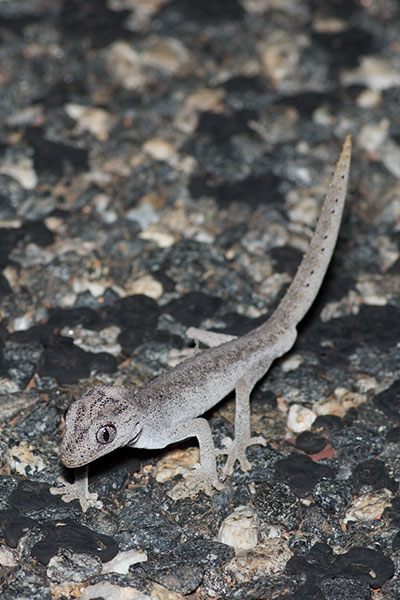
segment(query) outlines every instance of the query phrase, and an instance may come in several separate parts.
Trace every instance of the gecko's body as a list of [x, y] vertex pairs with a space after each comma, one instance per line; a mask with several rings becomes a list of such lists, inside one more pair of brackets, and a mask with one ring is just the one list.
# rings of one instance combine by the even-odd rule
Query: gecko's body
[[[345, 198], [350, 165], [351, 139], [347, 136], [329, 191], [325, 198], [319, 219], [308, 249], [290, 286], [273, 315], [262, 325], [239, 338], [191, 328], [187, 331], [189, 336], [210, 346], [152, 381], [135, 393], [119, 387], [101, 385], [93, 388], [72, 404], [66, 416], [66, 431], [61, 450], [62, 462], [69, 467], [81, 467], [118, 447], [126, 445], [139, 448], [161, 448], [171, 443], [197, 436], [200, 447], [200, 467], [189, 476], [192, 486], [210, 493], [212, 486], [221, 488], [216, 469], [215, 451], [208, 422], [199, 416], [214, 406], [232, 390], [236, 390], [235, 436], [227, 451], [228, 457], [224, 470], [225, 475], [231, 474], [237, 459], [244, 471], [251, 467], [246, 457], [246, 448], [253, 443], [265, 444], [263, 438], [250, 436], [250, 417], [249, 396], [255, 384], [268, 370], [273, 361], [287, 352], [293, 345], [297, 336], [296, 326], [309, 309], [317, 294], [329, 264], [337, 239]], [[63, 493], [65, 501], [78, 497], [83, 507], [88, 506], [81, 494], [88, 496], [86, 476], [73, 487], [51, 489], [55, 493]]]

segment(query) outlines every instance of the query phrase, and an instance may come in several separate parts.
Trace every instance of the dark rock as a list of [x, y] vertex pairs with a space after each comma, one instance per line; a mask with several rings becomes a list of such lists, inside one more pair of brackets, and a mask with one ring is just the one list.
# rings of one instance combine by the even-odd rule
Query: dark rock
[[400, 420], [400, 379], [392, 384], [389, 388], [378, 394], [374, 398], [374, 403], [377, 408], [382, 411], [390, 418], [394, 420]]
[[342, 577], [359, 578], [363, 581], [365, 581], [374, 589], [378, 589], [389, 579], [394, 575], [394, 566], [392, 560], [387, 557], [380, 551], [362, 547], [353, 547], [347, 553], [337, 555], [335, 562], [335, 566], [337, 571]]
[[395, 443], [399, 443], [400, 441], [400, 426], [396, 427], [394, 427], [388, 431], [386, 435], [386, 439], [388, 442]]
[[159, 560], [151, 563], [144, 563], [142, 567], [151, 579], [159, 583], [168, 589], [185, 595], [194, 591], [200, 584], [202, 580], [204, 572], [204, 568], [195, 564], [184, 564], [171, 560]]
[[363, 485], [367, 485], [374, 489], [381, 489], [385, 488], [393, 492], [398, 489], [398, 482], [388, 476], [385, 471], [385, 464], [383, 461], [375, 459], [370, 459], [358, 464], [354, 467], [352, 475], [352, 480], [355, 492], [358, 494]]
[[311, 493], [317, 482], [324, 478], [334, 478], [334, 472], [330, 467], [315, 462], [307, 456], [299, 454], [292, 454], [288, 457], [276, 463], [275, 476], [278, 481], [284, 481], [297, 496], [303, 497]]
[[337, 515], [343, 512], [353, 500], [353, 490], [352, 486], [349, 482], [343, 481], [322, 480], [315, 485], [312, 493], [314, 501], [330, 514]]
[[371, 590], [369, 585], [349, 576], [336, 576], [331, 579], [325, 580], [321, 585], [323, 592], [323, 600], [349, 600], [371, 600]]
[[42, 564], [47, 565], [52, 556], [55, 556], [60, 548], [66, 548], [75, 553], [98, 556], [102, 562], [106, 562], [112, 559], [118, 552], [118, 543], [112, 538], [94, 531], [84, 526], [76, 524], [70, 518], [63, 521], [49, 522], [43, 524], [44, 538], [32, 547], [32, 556]]
[[16, 548], [21, 537], [29, 530], [35, 528], [38, 524], [36, 520], [24, 516], [14, 509], [0, 510], [0, 525], [2, 533], [7, 545], [12, 548]]
[[305, 431], [298, 435], [296, 439], [295, 446], [299, 449], [308, 454], [315, 454], [321, 451], [326, 447], [327, 441], [325, 438], [321, 437], [314, 433], [309, 431]]
[[268, 485], [258, 485], [256, 493], [253, 500], [257, 513], [262, 519], [269, 523], [283, 526], [288, 529], [292, 529], [299, 521], [299, 512], [300, 506], [298, 500], [287, 485], [283, 483], [275, 483]]
[[314, 545], [308, 554], [302, 557], [294, 557], [289, 560], [287, 564], [287, 571], [291, 573], [304, 573], [308, 579], [320, 581], [329, 579], [333, 577], [354, 578], [366, 583], [374, 589], [380, 588], [384, 582], [391, 578], [394, 573], [394, 566], [392, 561], [379, 551], [366, 548], [357, 547], [351, 548], [346, 554], [340, 554], [335, 556], [329, 546], [325, 544], [318, 543]]
[[191, 292], [182, 296], [178, 299], [170, 301], [166, 306], [165, 310], [178, 321], [187, 326], [199, 326], [204, 319], [212, 317], [222, 304], [221, 298], [214, 297], [200, 292]]
[[63, 504], [60, 498], [51, 494], [49, 490], [49, 485], [38, 481], [33, 481], [28, 479], [20, 482], [18, 486], [10, 495], [9, 500], [11, 507], [23, 513], [28, 513], [48, 507], [62, 506]]
[[38, 371], [43, 377], [54, 377], [59, 382], [71, 384], [77, 382], [80, 378], [88, 377], [92, 371], [111, 373], [116, 371], [117, 367], [117, 361], [115, 357], [105, 352], [97, 353], [86, 352], [74, 344], [71, 338], [57, 337], [49, 346], [45, 348]]
[[142, 564], [142, 567], [150, 577], [168, 588], [183, 594], [187, 594], [194, 590], [201, 582], [206, 569], [214, 569], [234, 556], [234, 550], [229, 546], [215, 542], [200, 539], [186, 542], [165, 556], [159, 557], [155, 561]]

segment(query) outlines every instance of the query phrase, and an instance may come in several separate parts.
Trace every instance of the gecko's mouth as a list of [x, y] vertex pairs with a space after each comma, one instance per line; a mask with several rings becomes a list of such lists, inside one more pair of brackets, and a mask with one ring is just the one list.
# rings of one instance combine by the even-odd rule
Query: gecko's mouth
[[74, 460], [64, 456], [61, 456], [61, 461], [64, 466], [68, 468], [78, 468], [86, 465], [90, 462], [90, 458], [89, 460], [79, 460], [81, 461]]

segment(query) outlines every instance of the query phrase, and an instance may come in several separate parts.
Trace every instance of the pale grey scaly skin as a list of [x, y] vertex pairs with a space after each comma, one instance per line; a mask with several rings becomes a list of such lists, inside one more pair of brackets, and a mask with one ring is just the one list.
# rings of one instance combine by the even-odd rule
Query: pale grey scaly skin
[[[339, 230], [345, 199], [350, 166], [351, 138], [347, 136], [328, 191], [326, 195], [318, 222], [307, 251], [291, 284], [272, 316], [262, 325], [239, 338], [192, 328], [187, 331], [188, 336], [209, 346], [206, 350], [196, 352], [194, 356], [156, 378], [135, 393], [120, 387], [102, 385], [93, 387], [70, 406], [66, 416], [66, 430], [61, 449], [61, 460], [66, 467], [80, 468], [119, 447], [126, 446], [151, 449], [158, 448], [192, 437], [197, 437], [200, 448], [200, 466], [186, 477], [187, 487], [192, 491], [203, 490], [210, 495], [213, 487], [219, 489], [223, 487], [218, 478], [215, 458], [216, 454], [208, 422], [200, 416], [215, 405], [231, 391], [236, 391], [235, 436], [224, 451], [228, 456], [223, 472], [230, 476], [237, 460], [244, 471], [252, 468], [246, 456], [246, 448], [253, 444], [266, 444], [262, 437], [251, 437], [249, 396], [256, 382], [266, 374], [273, 361], [287, 352], [293, 345], [297, 336], [296, 326], [310, 308], [319, 290], [334, 250]], [[50, 489], [55, 494], [61, 494], [64, 501], [79, 499], [83, 510], [95, 503], [96, 495], [88, 493], [87, 470], [81, 470], [74, 484], [63, 483], [63, 487]]]

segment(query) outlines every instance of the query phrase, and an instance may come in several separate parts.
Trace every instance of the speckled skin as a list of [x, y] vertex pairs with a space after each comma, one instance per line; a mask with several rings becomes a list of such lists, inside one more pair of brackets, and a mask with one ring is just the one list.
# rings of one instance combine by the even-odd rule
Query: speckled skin
[[[62, 462], [69, 467], [81, 467], [118, 447], [159, 448], [190, 437], [197, 437], [200, 447], [200, 467], [190, 476], [192, 488], [202, 489], [211, 495], [212, 487], [221, 488], [216, 469], [215, 451], [208, 422], [199, 416], [215, 405], [231, 391], [236, 389], [235, 437], [227, 449], [228, 458], [224, 470], [225, 475], [231, 474], [237, 459], [244, 471], [251, 467], [246, 455], [246, 448], [253, 443], [265, 444], [265, 439], [250, 436], [250, 417], [249, 396], [255, 384], [268, 370], [273, 361], [287, 352], [293, 345], [297, 336], [296, 326], [309, 309], [317, 295], [335, 247], [343, 210], [350, 166], [351, 138], [347, 136], [310, 245], [290, 286], [275, 312], [264, 324], [239, 338], [189, 328], [188, 336], [207, 344], [210, 348], [201, 352], [158, 377], [136, 393], [132, 393], [122, 387], [96, 386], [71, 405], [66, 417], [66, 431], [61, 450]], [[88, 505], [87, 482], [84, 477], [79, 485], [52, 489], [53, 493], [61, 493], [66, 501], [79, 497], [84, 510]]]

